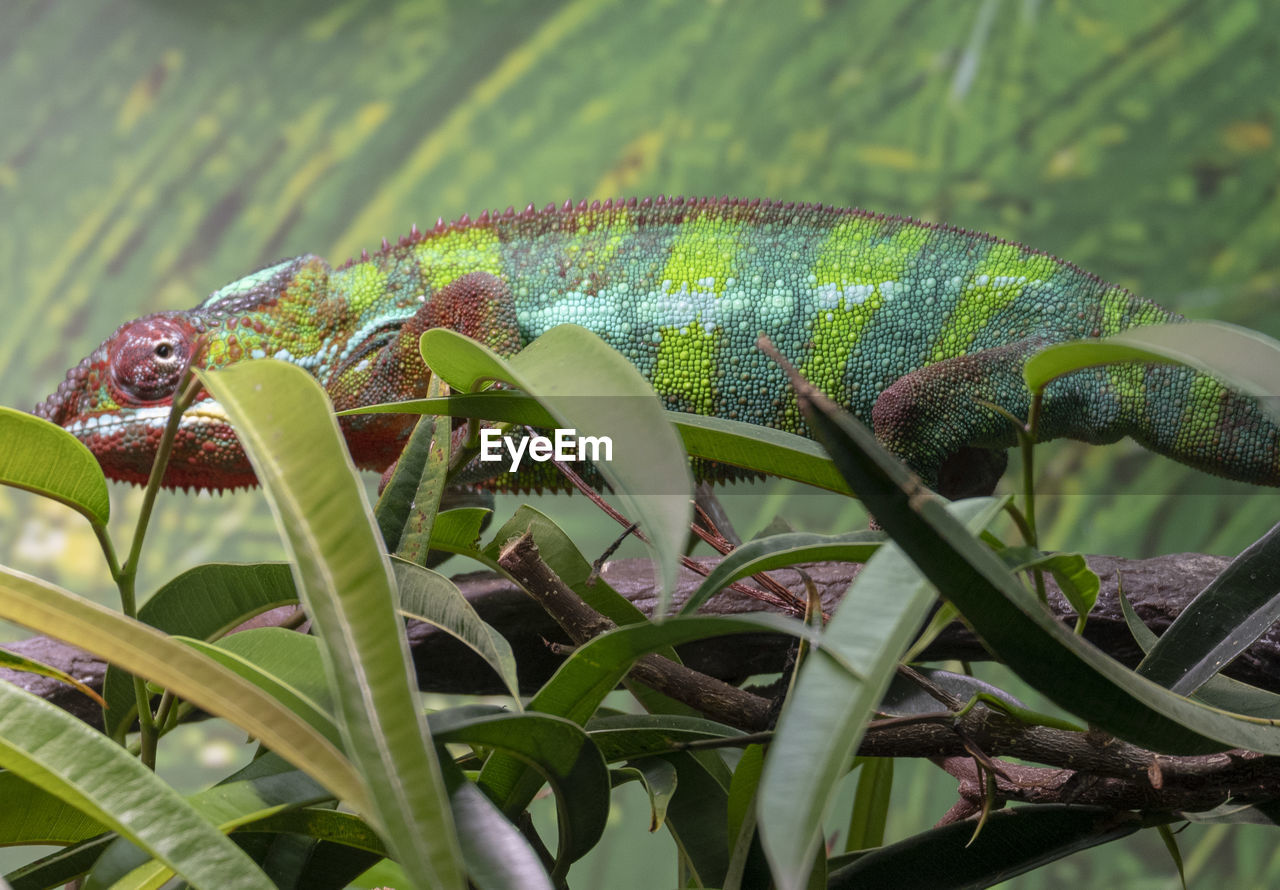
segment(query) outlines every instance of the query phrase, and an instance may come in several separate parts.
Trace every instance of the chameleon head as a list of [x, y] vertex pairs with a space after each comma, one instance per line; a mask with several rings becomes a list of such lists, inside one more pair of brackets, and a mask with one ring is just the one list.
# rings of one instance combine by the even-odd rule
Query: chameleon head
[[[98, 459], [109, 478], [140, 484], [146, 483], [169, 415], [175, 389], [196, 344], [199, 331], [182, 313], [159, 313], [127, 323], [75, 367], [34, 413], [71, 431]], [[254, 484], [254, 475], [222, 408], [203, 392], [181, 418], [164, 483], [168, 487], [227, 489]]]

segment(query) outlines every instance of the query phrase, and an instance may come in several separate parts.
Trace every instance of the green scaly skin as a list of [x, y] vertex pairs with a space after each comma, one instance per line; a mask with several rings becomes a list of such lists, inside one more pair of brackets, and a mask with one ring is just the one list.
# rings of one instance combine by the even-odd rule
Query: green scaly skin
[[[96, 454], [110, 477], [141, 484], [147, 478], [178, 376], [197, 337], [204, 335], [208, 368], [268, 356], [296, 363], [317, 376], [339, 409], [424, 396], [427, 375], [417, 351], [421, 331], [444, 325], [510, 354], [555, 325], [570, 322], [589, 327], [636, 364], [671, 408], [805, 433], [783, 373], [754, 345], [763, 332], [808, 379], [864, 421], [930, 485], [951, 496], [990, 489], [1003, 466], [1003, 450], [1015, 443], [1009, 420], [976, 403], [985, 400], [1024, 418], [1030, 404], [1020, 371], [1027, 355], [1048, 343], [1113, 334], [1135, 326], [1180, 321], [1180, 317], [1048, 254], [986, 235], [863, 211], [761, 201], [658, 198], [482, 214], [411, 236], [335, 270], [314, 255], [280, 262], [220, 289], [191, 311], [158, 313], [126, 324], [76, 367], [35, 413], [71, 430]], [[1107, 443], [1128, 435], [1155, 451], [1212, 473], [1255, 483], [1278, 485], [1277, 430], [1251, 403], [1187, 368], [1128, 365], [1078, 372], [1048, 388], [1040, 435]], [[205, 396], [184, 416], [165, 484], [223, 490], [253, 484], [253, 473], [219, 407]], [[380, 471], [396, 459], [414, 418], [396, 414], [341, 419], [356, 464]]]

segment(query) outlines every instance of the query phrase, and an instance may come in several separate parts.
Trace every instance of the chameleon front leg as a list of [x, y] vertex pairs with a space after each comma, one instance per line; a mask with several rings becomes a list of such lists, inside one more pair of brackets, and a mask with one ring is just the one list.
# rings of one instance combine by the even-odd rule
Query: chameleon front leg
[[926, 485], [951, 499], [991, 493], [1008, 463], [1005, 450], [1017, 443], [1016, 433], [1009, 419], [981, 403], [986, 402], [1000, 406], [1016, 417], [1025, 418], [1031, 401], [1021, 373], [1027, 357], [1044, 344], [1035, 338], [944, 360], [904, 375], [879, 394], [872, 411], [873, 428], [878, 440], [919, 475]]

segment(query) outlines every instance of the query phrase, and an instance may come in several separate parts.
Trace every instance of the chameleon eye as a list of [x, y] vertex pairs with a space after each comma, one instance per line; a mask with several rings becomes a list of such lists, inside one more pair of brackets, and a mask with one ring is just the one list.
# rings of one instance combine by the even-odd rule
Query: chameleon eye
[[119, 330], [108, 346], [111, 376], [118, 389], [131, 401], [149, 403], [165, 400], [173, 394], [190, 351], [193, 333], [189, 325], [177, 319], [162, 317], [150, 317], [133, 322]]

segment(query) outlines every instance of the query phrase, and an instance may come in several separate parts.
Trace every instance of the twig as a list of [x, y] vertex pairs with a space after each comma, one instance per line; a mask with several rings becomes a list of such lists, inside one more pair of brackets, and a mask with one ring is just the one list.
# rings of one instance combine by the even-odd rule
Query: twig
[[[630, 677], [694, 708], [719, 722], [752, 731], [767, 729], [770, 701], [661, 657], [652, 654], [644, 656], [634, 664]], [[600, 634], [616, 628], [615, 624], [582, 601], [541, 559], [531, 534], [526, 533], [506, 543], [499, 554], [498, 563], [529, 592], [576, 643], [581, 645]]]

